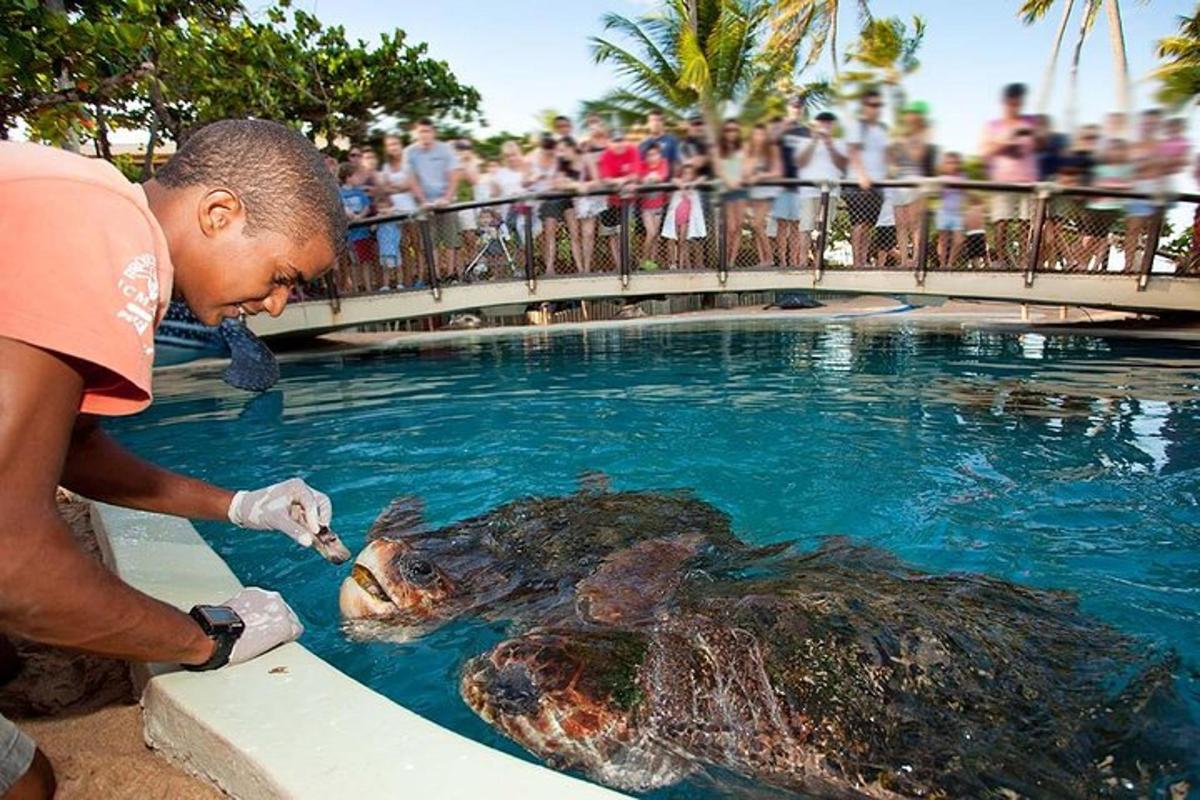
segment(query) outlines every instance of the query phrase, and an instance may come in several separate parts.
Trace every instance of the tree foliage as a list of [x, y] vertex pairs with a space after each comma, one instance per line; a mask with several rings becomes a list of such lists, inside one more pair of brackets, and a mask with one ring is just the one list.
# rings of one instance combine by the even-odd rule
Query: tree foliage
[[428, 116], [471, 120], [477, 115], [479, 94], [459, 82], [445, 62], [429, 58], [425, 44], [409, 45], [402, 29], [383, 34], [377, 43], [348, 40], [341, 26], [326, 27], [312, 14], [290, 8], [289, 0], [280, 0], [259, 18], [248, 14], [239, 0], [101, 0], [66, 2], [60, 11], [36, 0], [2, 0], [0, 15], [0, 138], [19, 121], [26, 124], [32, 138], [58, 143], [73, 133], [101, 139], [109, 126], [149, 129], [152, 145], [158, 136], [182, 141], [191, 129], [215, 119], [252, 116], [284, 122], [328, 143], [342, 136], [359, 137], [382, 114], [406, 120]]
[[1151, 75], [1159, 82], [1157, 97], [1159, 101], [1174, 108], [1180, 108], [1200, 97], [1200, 6], [1191, 17], [1179, 17], [1179, 29], [1177, 33], [1159, 40], [1156, 53], [1162, 62]]
[[815, 101], [823, 101], [831, 94], [828, 82], [796, 83], [795, 59], [788, 53], [765, 46], [773, 4], [759, 0], [666, 0], [660, 8], [635, 19], [616, 14], [603, 16], [604, 35], [590, 39], [595, 62], [612, 65], [625, 85], [599, 99], [584, 103], [584, 113], [597, 113], [626, 125], [642, 120], [651, 109], [661, 109], [669, 121], [678, 122], [691, 113], [702, 113], [709, 121], [734, 114], [748, 123], [782, 111], [785, 94], [806, 93]]
[[911, 30], [900, 17], [874, 18], [865, 24], [858, 39], [847, 53], [846, 59], [857, 68], [842, 74], [843, 81], [856, 85], [861, 89], [870, 86], [886, 86], [892, 93], [892, 109], [898, 116], [904, 106], [903, 80], [921, 67], [917, 55], [925, 35], [927, 25], [921, 16], [913, 16]]

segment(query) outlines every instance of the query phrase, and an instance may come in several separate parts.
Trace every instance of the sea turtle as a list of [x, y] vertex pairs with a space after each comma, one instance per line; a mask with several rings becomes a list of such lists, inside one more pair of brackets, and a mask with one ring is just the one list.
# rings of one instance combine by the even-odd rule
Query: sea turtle
[[[343, 582], [338, 603], [351, 635], [406, 640], [422, 634], [451, 619], [477, 616], [510, 619], [572, 603], [576, 584], [626, 548], [641, 544], [632, 557], [653, 558], [657, 573], [681, 572], [693, 561], [711, 565], [755, 553], [732, 534], [729, 516], [686, 491], [608, 491], [605, 481], [593, 478], [572, 495], [515, 500], [475, 517], [432, 531], [423, 522], [420, 501], [399, 497], [381, 515], [368, 533], [369, 543], [357, 557], [350, 576]], [[598, 603], [594, 613], [620, 616], [621, 610]], [[658, 590], [668, 595], [674, 584], [664, 576]]]
[[[546, 762], [624, 790], [646, 790], [671, 784], [706, 767], [823, 797], [1087, 797], [1120, 794], [1145, 778], [1108, 741], [1132, 743], [1140, 710], [1170, 687], [1169, 668], [1153, 664], [1131, 639], [1081, 614], [1071, 597], [981, 576], [924, 574], [870, 548], [839, 541], [753, 577], [685, 581], [677, 590], [668, 614], [631, 614], [649, 623], [628, 625], [585, 624], [533, 629], [468, 662], [460, 686], [463, 699], [479, 716]], [[1122, 677], [1128, 686], [1118, 697], [1112, 683]]]

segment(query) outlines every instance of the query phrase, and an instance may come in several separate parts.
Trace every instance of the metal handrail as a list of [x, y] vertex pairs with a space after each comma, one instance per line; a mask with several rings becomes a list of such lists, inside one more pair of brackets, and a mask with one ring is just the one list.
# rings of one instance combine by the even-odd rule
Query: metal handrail
[[[1051, 194], [1094, 198], [1146, 200], [1158, 203], [1188, 202], [1200, 203], [1200, 193], [1156, 193], [1097, 187], [1078, 186], [1041, 182], [1027, 183], [971, 180], [938, 177], [873, 181], [870, 188], [919, 188], [930, 187], [981, 191], [1027, 193], [1033, 197], [1048, 187]], [[349, 227], [356, 228], [390, 222], [420, 221], [430, 215], [478, 209], [501, 205], [526, 204], [545, 200], [568, 199], [597, 196], [626, 197], [675, 191], [681, 188], [679, 183], [672, 182], [649, 184], [628, 184], [610, 183], [584, 188], [530, 193], [432, 206], [414, 211], [383, 214], [351, 222]], [[688, 186], [699, 190], [721, 193], [750, 187], [809, 188], [820, 190], [825, 186], [841, 189], [860, 189], [859, 183], [851, 180], [818, 181], [783, 178], [771, 178], [733, 187], [716, 180], [691, 182]]]

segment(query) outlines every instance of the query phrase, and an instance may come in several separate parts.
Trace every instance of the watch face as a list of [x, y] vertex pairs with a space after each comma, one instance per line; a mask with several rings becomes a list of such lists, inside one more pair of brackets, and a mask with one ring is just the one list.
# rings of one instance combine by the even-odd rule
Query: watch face
[[223, 606], [199, 606], [198, 609], [212, 629], [242, 629], [243, 621], [232, 609]]

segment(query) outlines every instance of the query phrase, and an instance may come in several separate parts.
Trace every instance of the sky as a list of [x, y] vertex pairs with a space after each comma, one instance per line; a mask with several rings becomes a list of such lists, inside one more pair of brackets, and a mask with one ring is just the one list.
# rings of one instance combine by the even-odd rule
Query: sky
[[[649, 0], [507, 0], [501, 4], [476, 0], [391, 0], [296, 0], [295, 5], [314, 12], [325, 23], [345, 25], [348, 35], [373, 41], [383, 31], [402, 27], [411, 42], [427, 41], [431, 56], [447, 61], [458, 79], [479, 90], [488, 131], [533, 131], [539, 110], [552, 108], [576, 117], [580, 103], [619, 85], [610, 67], [592, 62], [588, 39], [603, 32], [601, 18], [608, 11], [636, 17], [656, 6]], [[923, 2], [871, 1], [876, 17], [922, 15], [928, 24], [919, 71], [906, 81], [908, 96], [929, 102], [938, 141], [944, 148], [975, 151], [984, 121], [997, 112], [999, 87], [1014, 80], [1027, 83], [1035, 93], [1048, 57], [1058, 21], [1057, 11], [1040, 24], [1026, 28], [1016, 16], [1017, 0], [927, 0]], [[1144, 78], [1156, 64], [1154, 53], [1157, 40], [1176, 31], [1178, 18], [1195, 8], [1189, 0], [1124, 1], [1122, 14], [1136, 109], [1151, 104], [1154, 84]], [[1096, 122], [1116, 101], [1106, 19], [1102, 13], [1082, 52], [1079, 85], [1079, 119]], [[1072, 25], [1065, 37], [1050, 111], [1061, 118], [1075, 29]], [[858, 26], [854, 3], [847, 1], [839, 21], [839, 50], [845, 50]], [[828, 59], [803, 75], [806, 80], [832, 75]]]

